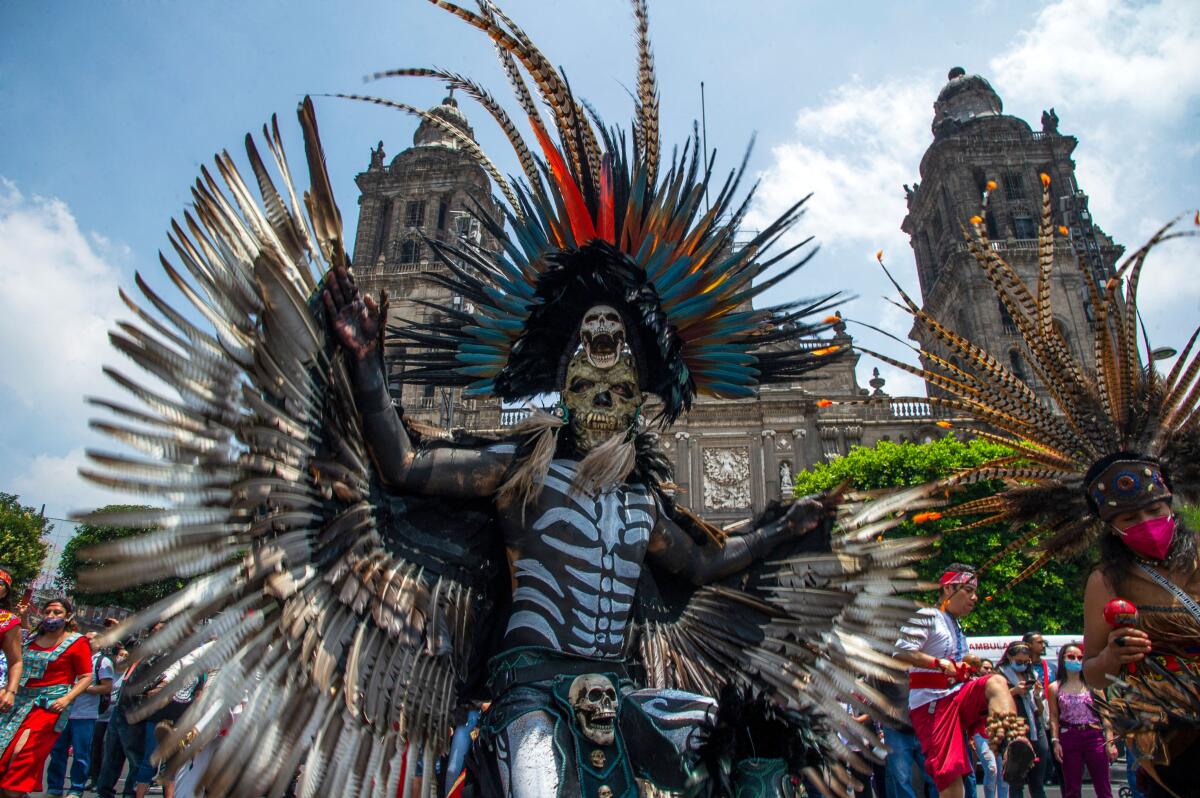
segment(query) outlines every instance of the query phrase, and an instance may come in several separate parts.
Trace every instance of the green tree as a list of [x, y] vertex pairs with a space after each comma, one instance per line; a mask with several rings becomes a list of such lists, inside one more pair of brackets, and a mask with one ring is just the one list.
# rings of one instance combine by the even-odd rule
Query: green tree
[[21, 505], [18, 496], [0, 492], [0, 565], [10, 572], [14, 581], [14, 591], [21, 590], [37, 577], [50, 546], [44, 539], [53, 528], [52, 524], [33, 508]]
[[[1029, 555], [1014, 551], [990, 566], [981, 579], [981, 599], [974, 612], [962, 621], [965, 632], [980, 635], [1018, 635], [1033, 629], [1047, 634], [1081, 632], [1083, 625], [1082, 600], [1084, 586], [1089, 570], [1087, 563], [1053, 561], [1008, 591], [1000, 590], [1029, 563]], [[873, 448], [854, 448], [848, 455], [797, 474], [795, 489], [797, 496], [826, 490], [848, 480], [854, 489], [871, 489], [917, 485], [987, 461], [1009, 452], [1001, 446], [980, 437], [964, 443], [952, 434], [927, 444], [881, 442]], [[922, 578], [935, 581], [952, 561], [981, 566], [1015, 537], [1006, 524], [992, 525], [957, 533], [958, 529], [975, 519], [941, 519], [919, 525], [906, 521], [888, 536], [940, 533], [932, 555], [916, 565]], [[964, 497], [977, 498], [994, 493], [1000, 487], [997, 483], [972, 486]]]
[[[65, 546], [59, 566], [59, 578], [68, 585], [76, 584], [80, 571], [102, 565], [100, 561], [88, 557], [86, 549], [94, 545], [151, 532], [148, 528], [82, 523], [77, 526], [75, 534]], [[184, 581], [177, 579], [164, 579], [156, 582], [129, 587], [121, 590], [89, 593], [78, 590], [72, 591], [78, 602], [95, 606], [116, 606], [137, 611], [184, 587]], [[99, 509], [98, 514], [150, 509], [144, 506], [128, 505], [109, 505]]]

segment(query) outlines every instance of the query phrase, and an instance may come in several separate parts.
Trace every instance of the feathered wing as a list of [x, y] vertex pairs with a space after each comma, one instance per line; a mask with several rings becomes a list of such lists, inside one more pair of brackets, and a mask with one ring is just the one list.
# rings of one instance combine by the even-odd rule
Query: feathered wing
[[[1075, 258], [1094, 309], [1090, 342], [1081, 342], [1085, 357], [1078, 357], [1056, 324], [1050, 289], [1056, 249], [1071, 246], [1051, 222], [1050, 178], [1044, 174], [1035, 281], [1029, 283], [989, 242], [983, 215], [973, 216], [963, 230], [967, 245], [1024, 342], [1030, 370], [1045, 391], [1044, 396], [988, 352], [982, 343], [970, 341], [924, 310], [888, 275], [901, 298], [897, 304], [944, 352], [918, 350], [924, 365], [916, 366], [864, 349], [870, 355], [925, 380], [936, 391], [923, 401], [952, 410], [981, 424], [974, 433], [1009, 447], [1014, 454], [939, 482], [938, 488], [948, 491], [979, 480], [1001, 480], [1005, 489], [991, 497], [945, 508], [941, 516], [975, 518], [973, 525], [1005, 523], [1015, 532], [1013, 540], [988, 563], [1026, 545], [1033, 549], [1030, 563], [1005, 589], [1028, 577], [1054, 557], [1072, 558], [1087, 548], [1100, 532], [1102, 525], [1083, 495], [1083, 479], [1092, 463], [1109, 453], [1128, 451], [1159, 457], [1171, 471], [1176, 492], [1193, 501], [1199, 485], [1196, 456], [1200, 451], [1200, 354], [1192, 351], [1200, 330], [1194, 333], [1170, 373], [1164, 376], [1155, 369], [1149, 342], [1138, 352], [1137, 290], [1142, 268], [1152, 248], [1173, 238], [1196, 235], [1196, 231], [1176, 230], [1177, 220], [1158, 230], [1145, 245], [1124, 260], [1105, 283], [1098, 286], [1082, 257]], [[987, 193], [980, 214], [987, 214]], [[824, 404], [857, 404], [857, 400]]]
[[[500, 561], [490, 508], [386, 495], [375, 486], [342, 356], [328, 339], [316, 291], [323, 273], [346, 262], [341, 221], [327, 176], [311, 100], [299, 107], [311, 184], [300, 205], [275, 120], [263, 133], [283, 189], [272, 178], [250, 136], [245, 143], [261, 200], [256, 201], [226, 152], [216, 158], [224, 190], [205, 169], [193, 192], [194, 211], [172, 226], [171, 241], [183, 270], [162, 257], [163, 269], [191, 306], [176, 311], [138, 276], [145, 305], [122, 293], [137, 320], [112, 332], [113, 345], [156, 380], [140, 381], [106, 370], [135, 400], [130, 404], [94, 400], [113, 417], [93, 425], [143, 456], [90, 452], [95, 467], [84, 471], [95, 482], [171, 504], [170, 509], [95, 515], [91, 522], [153, 527], [153, 533], [104, 545], [89, 554], [106, 565], [86, 576], [86, 587], [101, 589], [173, 577], [188, 578], [187, 587], [130, 618], [108, 636], [114, 639], [163, 623], [133, 654], [160, 657], [158, 671], [215, 639], [177, 679], [215, 669], [208, 687], [178, 726], [177, 736], [194, 727], [196, 735], [175, 758], [187, 757], [216, 738], [233, 707], [245, 706], [203, 777], [208, 796], [282, 795], [298, 771], [297, 795], [396, 795], [405, 749], [422, 745], [428, 759], [444, 746], [455, 700], [473, 676], [471, 634], [486, 610], [491, 577]], [[168, 686], [140, 710], [146, 715], [175, 691]]]
[[[847, 786], [853, 776], [838, 763], [869, 773], [870, 766], [858, 751], [869, 751], [878, 742], [871, 728], [858, 723], [845, 707], [879, 718], [900, 711], [870, 685], [872, 681], [901, 679], [907, 667], [892, 657], [900, 626], [910, 620], [919, 606], [907, 595], [924, 588], [910, 564], [927, 555], [931, 537], [882, 540], [883, 532], [904, 521], [904, 512], [933, 503], [931, 485], [878, 495], [862, 494], [847, 496], [832, 534], [815, 531], [744, 573], [722, 583], [695, 588], [664, 572], [649, 568], [639, 589], [639, 623], [636, 655], [644, 669], [649, 687], [680, 689], [717, 697], [728, 684], [750, 689], [822, 718], [836, 734], [824, 734], [820, 740], [835, 756], [827, 760], [834, 785]], [[679, 522], [712, 545], [720, 545], [720, 533], [687, 516]], [[767, 511], [771, 514], [786, 511], [786, 505]]]
[[1157, 780], [1155, 762], [1164, 758], [1162, 731], [1200, 730], [1200, 678], [1186, 669], [1169, 670], [1151, 658], [1137, 664], [1138, 672], [1114, 681], [1114, 689], [1095, 699], [1101, 715], [1110, 725], [1115, 735], [1137, 742], [1139, 766], [1145, 769]]

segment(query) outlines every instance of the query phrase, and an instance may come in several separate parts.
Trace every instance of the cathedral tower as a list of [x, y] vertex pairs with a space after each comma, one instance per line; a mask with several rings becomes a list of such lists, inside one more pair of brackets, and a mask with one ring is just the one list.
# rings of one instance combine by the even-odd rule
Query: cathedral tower
[[[355, 176], [360, 192], [360, 211], [353, 255], [357, 279], [363, 290], [377, 297], [384, 288], [390, 295], [389, 321], [394, 324], [404, 320], [426, 320], [432, 312], [421, 300], [471, 308], [462, 297], [452, 297], [448, 289], [430, 281], [423, 273], [445, 270], [424, 239], [454, 243], [464, 236], [494, 251], [498, 244], [482, 229], [476, 216], [481, 208], [495, 220], [501, 215], [499, 203], [492, 197], [488, 174], [461, 149], [452, 135], [425, 119], [415, 132], [412, 145], [386, 164], [382, 142], [372, 151], [368, 170]], [[392, 391], [402, 402], [408, 418], [443, 428], [485, 429], [500, 426], [500, 405], [496, 401], [462, 400], [460, 389], [405, 384], [403, 370], [398, 364], [389, 366]], [[473, 131], [452, 95], [429, 111], [474, 139]], [[387, 354], [389, 364], [397, 364], [394, 350]]]
[[[1058, 119], [1053, 109], [1042, 113], [1042, 131], [1036, 132], [1023, 120], [1004, 113], [1001, 99], [985, 79], [955, 67], [934, 104], [933, 141], [920, 162], [921, 183], [905, 187], [909, 211], [902, 224], [913, 248], [924, 309], [967, 338], [984, 344], [993, 355], [1038, 391], [1040, 387], [1028, 368], [1021, 338], [1006, 310], [1000, 304], [985, 275], [967, 249], [960, 226], [979, 211], [981, 196], [989, 179], [998, 186], [991, 192], [986, 223], [992, 246], [1032, 285], [1036, 283], [1037, 228], [1041, 205], [1041, 172], [1050, 175], [1055, 225], [1067, 226], [1071, 240], [1057, 239], [1052, 301], [1059, 315], [1057, 322], [1078, 356], [1089, 337], [1091, 309], [1085, 279], [1104, 282], [1123, 250], [1092, 221], [1087, 196], [1076, 182], [1071, 155], [1079, 141], [1058, 131]], [[914, 327], [911, 337], [934, 352], [940, 349]], [[1086, 266], [1087, 279], [1076, 264], [1076, 252]]]

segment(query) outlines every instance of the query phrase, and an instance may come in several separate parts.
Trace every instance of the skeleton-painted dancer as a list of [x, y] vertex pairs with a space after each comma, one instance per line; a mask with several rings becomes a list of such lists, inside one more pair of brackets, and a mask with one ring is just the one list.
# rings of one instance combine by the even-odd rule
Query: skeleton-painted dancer
[[[310, 100], [300, 106], [310, 186], [294, 185], [276, 125], [265, 129], [265, 149], [247, 140], [254, 181], [242, 180], [229, 156], [218, 159], [228, 196], [207, 171], [171, 240], [178, 262], [168, 273], [197, 311], [179, 314], [146, 285], [113, 343], [175, 391], [170, 397], [113, 372], [145, 408], [102, 402], [118, 419], [99, 426], [156, 459], [97, 454], [103, 484], [162, 495], [172, 508], [96, 519], [107, 524], [155, 526], [153, 536], [117, 541], [96, 554], [109, 565], [92, 580], [96, 588], [180, 574], [188, 587], [110, 632], [112, 638], [165, 622], [135, 654], [179, 663], [217, 628], [222, 642], [182, 670], [219, 670], [164, 743], [173, 768], [211, 743], [212, 757], [199, 781], [209, 797], [281, 794], [295, 776], [297, 795], [412, 795], [414, 774], [422, 769], [427, 793], [455, 711], [491, 696], [463, 789], [477, 795], [633, 797], [640, 779], [665, 789], [790, 795], [795, 775], [843, 794], [852, 780], [846, 765], [868, 769], [873, 733], [854, 719], [888, 703], [854, 677], [899, 678], [903, 670], [888, 654], [895, 630], [916, 608], [895, 593], [912, 588], [925, 540], [879, 540], [908, 500], [829, 496], [776, 504], [740, 534], [726, 534], [680, 507], [657, 433], [688, 410], [696, 396], [751, 400], [761, 385], [792, 382], [843, 353], [824, 333], [833, 295], [755, 309], [752, 300], [804, 265], [804, 244], [766, 254], [800, 217], [803, 199], [743, 244], [734, 238], [745, 207], [736, 172], [718, 179], [696, 140], [661, 158], [657, 86], [642, 0], [634, 3], [638, 35], [636, 110], [630, 137], [594, 118], [526, 34], [489, 1], [475, 10], [436, 1], [495, 43], [533, 137], [531, 146], [493, 96], [457, 73], [402, 69], [391, 74], [439, 78], [484, 105], [512, 143], [525, 180], [506, 181], [475, 142], [442, 119], [397, 102], [380, 101], [422, 116], [490, 172], [507, 203], [504, 219], [478, 218], [501, 250], [485, 252], [473, 240], [428, 242], [441, 264], [427, 275], [460, 300], [392, 330], [403, 345], [384, 354], [386, 308], [356, 288]], [[557, 392], [560, 406], [498, 433], [438, 434], [408, 423], [389, 395], [387, 379], [401, 374], [405, 383], [450, 386], [512, 402]], [[220, 722], [235, 703], [245, 709], [221, 740]], [[655, 418], [641, 417], [647, 394], [657, 396]]]

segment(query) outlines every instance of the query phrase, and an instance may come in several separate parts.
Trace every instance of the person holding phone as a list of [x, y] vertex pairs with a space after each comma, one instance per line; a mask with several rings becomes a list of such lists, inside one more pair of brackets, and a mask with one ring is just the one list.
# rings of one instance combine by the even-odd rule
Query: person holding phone
[[1010, 794], [1012, 798], [1023, 798], [1024, 786], [1028, 785], [1031, 798], [1045, 798], [1044, 777], [1050, 754], [1048, 740], [1038, 721], [1037, 707], [1040, 702], [1040, 687], [1035, 675], [1031, 672], [1032, 654], [1030, 646], [1021, 640], [1010, 644], [1006, 649], [999, 663], [998, 671], [1005, 676], [1010, 686], [1009, 690], [1020, 712], [1029, 725], [1029, 739], [1036, 752], [1036, 759], [1028, 774], [1025, 784], [1012, 784]]

